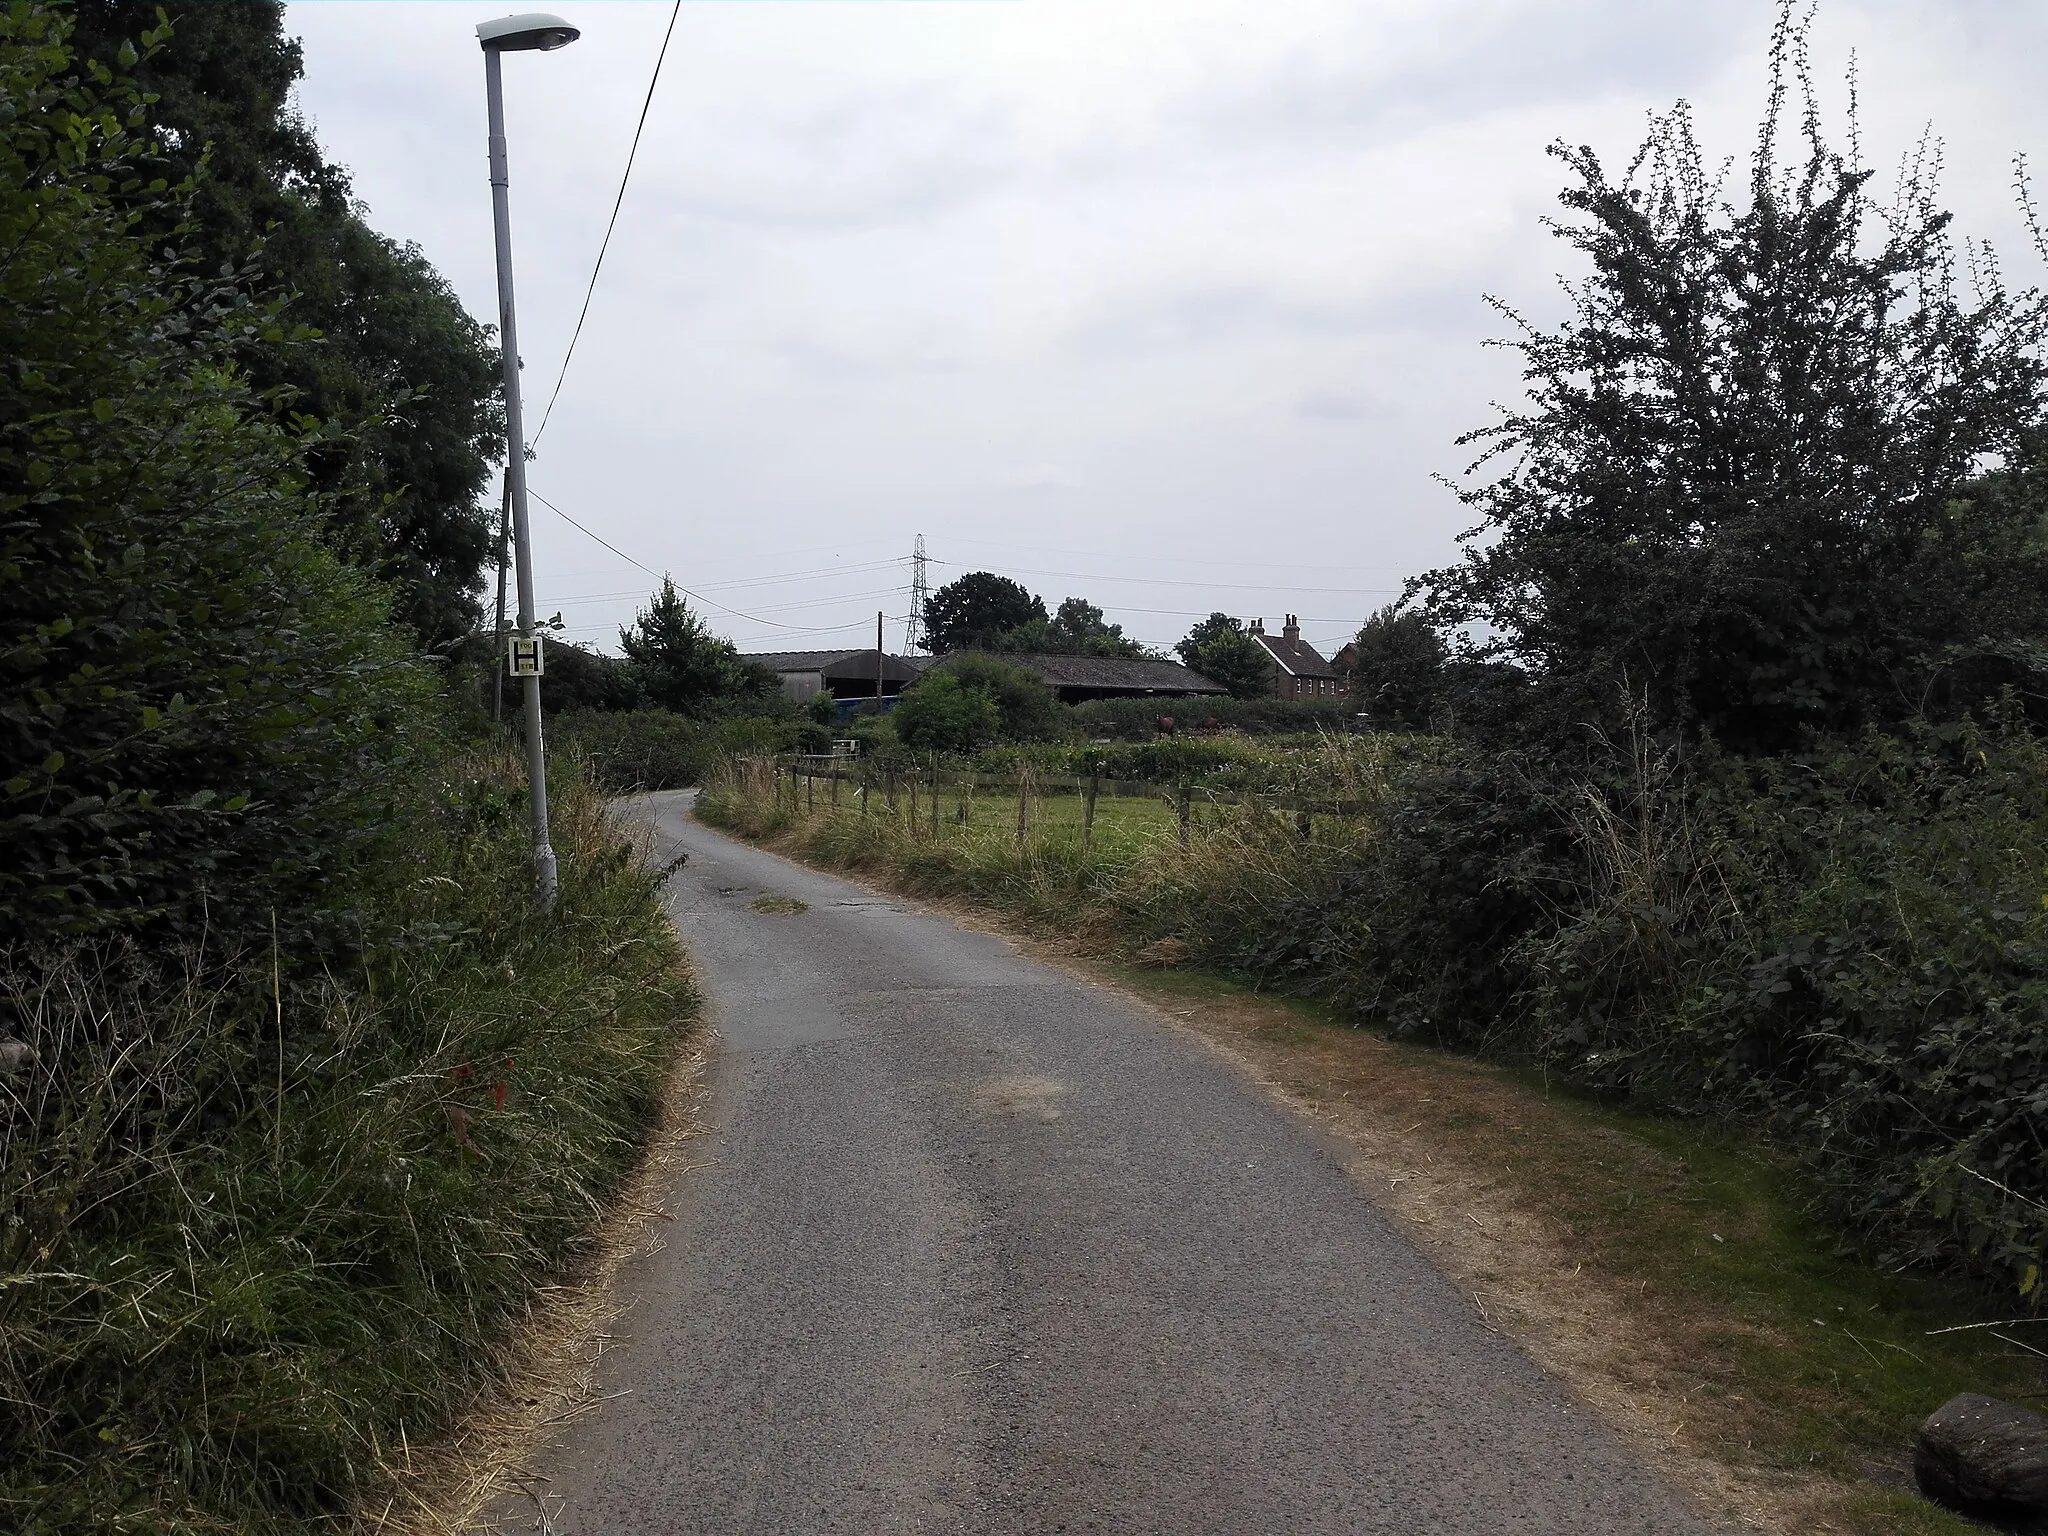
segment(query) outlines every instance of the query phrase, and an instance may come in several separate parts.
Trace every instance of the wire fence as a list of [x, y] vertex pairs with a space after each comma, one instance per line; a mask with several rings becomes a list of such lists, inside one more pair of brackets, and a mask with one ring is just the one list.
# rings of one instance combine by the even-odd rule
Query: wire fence
[[[1104, 801], [1159, 807], [1153, 823], [1174, 828], [1184, 847], [1194, 826], [1228, 808], [1254, 807], [1276, 814], [1291, 813], [1299, 836], [1310, 837], [1316, 820], [1353, 820], [1368, 814], [1366, 799], [1299, 793], [1227, 790], [1192, 781], [1166, 782], [1105, 777], [1101, 774], [1042, 774], [1025, 765], [1005, 774], [981, 772], [935, 759], [922, 763], [804, 754], [736, 760], [734, 772], [746, 789], [800, 816], [839, 812], [889, 815], [937, 834], [945, 825], [964, 827], [984, 821], [995, 806], [1015, 807], [1015, 836], [1020, 843], [1052, 822], [1077, 831], [1085, 848], [1093, 845]], [[1062, 814], [1048, 815], [1048, 802], [1066, 802]], [[1127, 827], [1130, 816], [1116, 818]]]

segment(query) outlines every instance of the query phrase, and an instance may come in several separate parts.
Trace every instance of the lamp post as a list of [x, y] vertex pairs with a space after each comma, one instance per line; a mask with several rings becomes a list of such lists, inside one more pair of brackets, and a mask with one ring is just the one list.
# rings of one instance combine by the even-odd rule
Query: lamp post
[[[552, 910], [557, 890], [557, 863], [550, 841], [528, 509], [528, 500], [509, 217], [509, 188], [501, 77], [501, 55], [515, 51], [553, 51], [577, 39], [580, 30], [550, 13], [525, 13], [478, 25], [477, 34], [485, 57], [489, 124], [489, 165], [492, 190], [505, 405], [508, 488], [517, 573], [518, 631], [514, 641], [526, 641], [533, 664], [521, 668], [537, 900], [544, 912]], [[496, 665], [505, 666], [508, 658], [501, 656]]]

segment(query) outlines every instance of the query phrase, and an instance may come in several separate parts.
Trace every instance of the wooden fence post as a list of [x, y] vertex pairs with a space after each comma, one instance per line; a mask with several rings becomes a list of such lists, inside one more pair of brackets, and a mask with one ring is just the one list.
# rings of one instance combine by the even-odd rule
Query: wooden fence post
[[805, 810], [807, 818], [815, 812], [815, 773], [807, 767], [804, 775], [805, 791]]
[[1028, 829], [1028, 797], [1029, 769], [1021, 764], [1018, 771], [1018, 807], [1016, 837], [1020, 850], [1024, 844]]
[[1179, 790], [1178, 820], [1179, 824], [1179, 844], [1184, 849], [1189, 846], [1190, 834], [1191, 786], [1184, 783]]
[[1305, 842], [1311, 839], [1312, 830], [1311, 813], [1306, 803], [1297, 806], [1296, 830], [1299, 838]]
[[1084, 808], [1084, 852], [1092, 848], [1092, 832], [1096, 811], [1100, 777], [1100, 759], [1092, 761]]
[[885, 769], [886, 797], [888, 811], [893, 818], [897, 812], [897, 801], [896, 774], [893, 765]]
[[939, 837], [940, 828], [941, 773], [937, 754], [933, 754], [932, 773], [930, 788], [930, 830], [934, 841]]
[[909, 828], [914, 836], [920, 819], [919, 812], [919, 777], [914, 771], [907, 775], [908, 783]]

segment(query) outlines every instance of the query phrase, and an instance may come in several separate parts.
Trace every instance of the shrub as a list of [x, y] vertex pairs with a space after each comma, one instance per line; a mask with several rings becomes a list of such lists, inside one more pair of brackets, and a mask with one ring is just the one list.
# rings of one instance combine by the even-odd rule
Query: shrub
[[[60, 23], [44, 10], [20, 6], [0, 15], [0, 447], [0, 927], [22, 939], [118, 929], [252, 939], [278, 913], [291, 941], [324, 927], [387, 826], [378, 793], [418, 727], [427, 685], [387, 622], [384, 595], [325, 551], [301, 459], [323, 433], [308, 422], [287, 432], [234, 365], [239, 348], [287, 341], [276, 311], [251, 303], [232, 277], [199, 277], [175, 252], [192, 189], [151, 182], [138, 97], [104, 70], [89, 84], [68, 79]], [[171, 225], [170, 245], [143, 232]]]
[[920, 681], [910, 689], [891, 716], [897, 740], [915, 752], [966, 753], [997, 737], [1003, 722], [995, 698], [986, 690], [966, 684], [955, 674], [942, 672]]
[[664, 710], [642, 709], [616, 712], [594, 710], [566, 712], [555, 717], [549, 727], [552, 749], [583, 754], [597, 783], [614, 793], [681, 788], [699, 783], [713, 750], [710, 729], [702, 722]]

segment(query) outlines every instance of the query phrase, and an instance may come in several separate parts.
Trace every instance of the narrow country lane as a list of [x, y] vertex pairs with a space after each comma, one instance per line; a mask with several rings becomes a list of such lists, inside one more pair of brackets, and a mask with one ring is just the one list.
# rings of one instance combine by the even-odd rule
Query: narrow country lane
[[[1228, 1066], [1139, 1006], [938, 918], [728, 840], [693, 821], [687, 792], [634, 802], [656, 825], [659, 854], [689, 851], [669, 898], [720, 1030], [707, 1132], [670, 1202], [664, 1247], [624, 1271], [630, 1309], [612, 1328], [598, 1407], [543, 1457], [549, 1528], [566, 1536], [845, 1532], [1386, 1533], [1689, 1533], [1705, 1528], [1552, 1380], [1482, 1324], [1472, 1306], [1385, 1219], [1316, 1136]], [[507, 1529], [535, 1526], [532, 1504], [507, 1502], [495, 1512]], [[800, 914], [755, 910], [762, 895], [807, 902]]]

